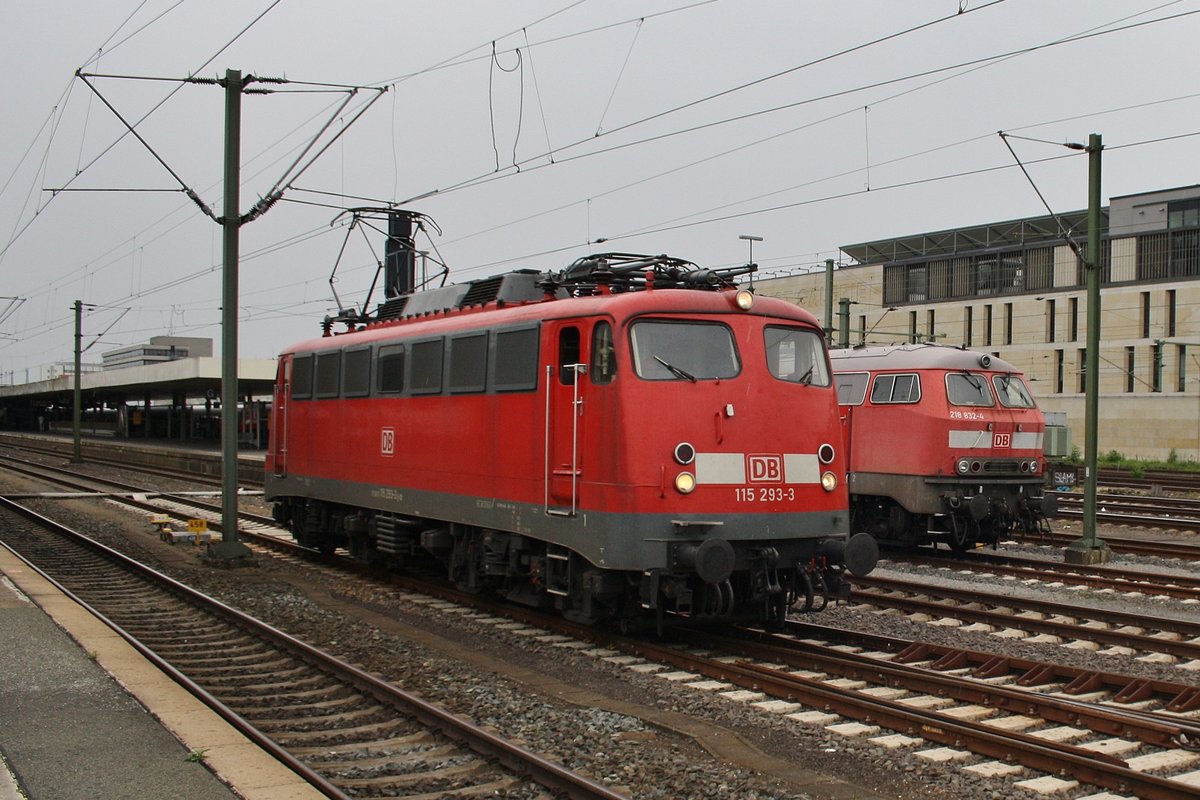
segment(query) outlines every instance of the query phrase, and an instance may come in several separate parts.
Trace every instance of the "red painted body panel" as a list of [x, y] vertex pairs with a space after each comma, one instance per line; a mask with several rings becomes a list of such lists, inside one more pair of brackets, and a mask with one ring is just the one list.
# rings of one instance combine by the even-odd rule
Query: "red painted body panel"
[[[812, 315], [790, 303], [759, 297], [750, 313], [735, 309], [730, 291], [658, 290], [611, 296], [566, 299], [376, 325], [363, 331], [302, 342], [282, 357], [284, 363], [295, 354], [535, 321], [541, 322], [538, 391], [413, 397], [295, 400], [283, 396], [275, 405], [272, 433], [286, 438], [286, 466], [281, 463], [278, 437], [269, 453], [266, 471], [394, 488], [427, 490], [538, 505], [546, 498], [546, 366], [557, 368], [552, 334], [561, 321], [579, 325], [585, 344], [596, 321], [606, 320], [614, 327], [618, 373], [611, 383], [598, 386], [585, 376], [578, 382], [582, 400], [577, 451], [577, 501], [579, 509], [626, 513], [714, 514], [845, 510], [849, 502], [844, 485], [829, 493], [816, 482], [748, 502], [730, 484], [700, 484], [692, 494], [682, 495], [671, 486], [677, 473], [686, 469], [672, 458], [676, 444], [688, 441], [700, 454], [815, 454], [822, 444], [832, 444], [837, 456], [826, 468], [841, 478], [845, 473], [844, 449], [833, 388], [778, 381], [768, 371], [761, 354], [764, 323], [787, 324], [820, 331]], [[642, 317], [719, 320], [730, 327], [744, 357], [737, 377], [695, 382], [642, 380], [632, 373], [627, 324]], [[570, 503], [570, 462], [556, 441], [551, 450], [551, 506]], [[557, 378], [551, 378], [551, 439], [565, 436], [564, 407]], [[381, 451], [382, 430], [394, 431], [395, 450], [390, 456]]]

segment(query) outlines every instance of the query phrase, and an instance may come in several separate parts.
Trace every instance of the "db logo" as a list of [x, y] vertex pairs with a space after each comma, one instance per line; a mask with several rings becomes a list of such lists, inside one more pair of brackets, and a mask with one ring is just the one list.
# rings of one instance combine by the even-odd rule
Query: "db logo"
[[993, 440], [993, 448], [1011, 448], [1011, 433], [994, 433]]
[[782, 457], [776, 455], [748, 455], [749, 478], [750, 482], [767, 482], [780, 483], [783, 479]]
[[381, 454], [385, 456], [392, 456], [394, 453], [395, 439], [395, 433], [393, 428], [385, 428], [381, 430]]

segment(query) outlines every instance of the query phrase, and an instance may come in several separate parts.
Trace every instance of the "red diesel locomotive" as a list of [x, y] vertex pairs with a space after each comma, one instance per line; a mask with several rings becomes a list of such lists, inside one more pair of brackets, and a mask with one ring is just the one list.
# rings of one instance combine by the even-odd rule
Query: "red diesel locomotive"
[[388, 299], [371, 320], [350, 313], [347, 332], [302, 342], [280, 355], [265, 483], [266, 497], [300, 543], [327, 552], [343, 546], [356, 558], [393, 565], [426, 551], [445, 562], [451, 579], [468, 590], [495, 592], [516, 602], [558, 609], [572, 620], [625, 622], [665, 615], [781, 620], [791, 607], [817, 608], [848, 591], [844, 570], [863, 575], [874, 567], [877, 545], [867, 536], [850, 537], [843, 443], [827, 351], [813, 315], [788, 303], [737, 289], [730, 278], [753, 269], [703, 270], [678, 259], [610, 254], [582, 259], [558, 275], [521, 272], [423, 291], [403, 291], [406, 278], [387, 277]]
[[997, 541], [1015, 528], [1027, 533], [1048, 529], [1046, 518], [1056, 513], [1056, 499], [1044, 491], [1043, 437], [1045, 421], [1020, 373], [1011, 364], [989, 355], [936, 344], [908, 344], [832, 350], [831, 357], [847, 430], [852, 530], [868, 532], [879, 540], [908, 546], [944, 542], [957, 552]]

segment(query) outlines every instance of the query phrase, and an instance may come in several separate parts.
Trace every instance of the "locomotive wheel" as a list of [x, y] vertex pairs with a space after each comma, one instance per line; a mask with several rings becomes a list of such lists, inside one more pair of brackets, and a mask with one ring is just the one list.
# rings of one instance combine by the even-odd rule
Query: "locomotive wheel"
[[766, 599], [764, 618], [765, 626], [770, 629], [784, 629], [788, 613], [788, 604], [786, 600], [786, 594], [782, 592], [770, 594]]
[[968, 533], [966, 525], [960, 526], [956, 523], [949, 535], [949, 544], [952, 551], [957, 554], [961, 554], [973, 549], [975, 542], [973, 537]]

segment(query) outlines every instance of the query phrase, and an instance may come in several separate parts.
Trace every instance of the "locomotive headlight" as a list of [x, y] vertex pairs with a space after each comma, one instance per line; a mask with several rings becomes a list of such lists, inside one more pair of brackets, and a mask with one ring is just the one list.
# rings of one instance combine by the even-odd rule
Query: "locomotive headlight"
[[674, 484], [678, 492], [685, 495], [693, 492], [696, 487], [696, 479], [690, 472], [681, 472], [676, 476]]
[[744, 311], [750, 310], [754, 303], [754, 294], [748, 290], [742, 289], [737, 292], [735, 296], [735, 302], [738, 308]]
[[677, 462], [682, 465], [686, 465], [691, 464], [694, 460], [696, 455], [695, 448], [689, 443], [685, 442], [681, 442], [674, 448], [674, 457]]
[[832, 445], [826, 443], [819, 447], [817, 455], [821, 463], [828, 465], [835, 459], [835, 450]]
[[827, 471], [822, 474], [821, 479], [822, 488], [828, 492], [834, 491], [838, 485], [838, 480], [836, 474], [831, 471]]
[[959, 459], [956, 463], [956, 469], [959, 474], [967, 474], [970, 469], [970, 462], [966, 459]]

